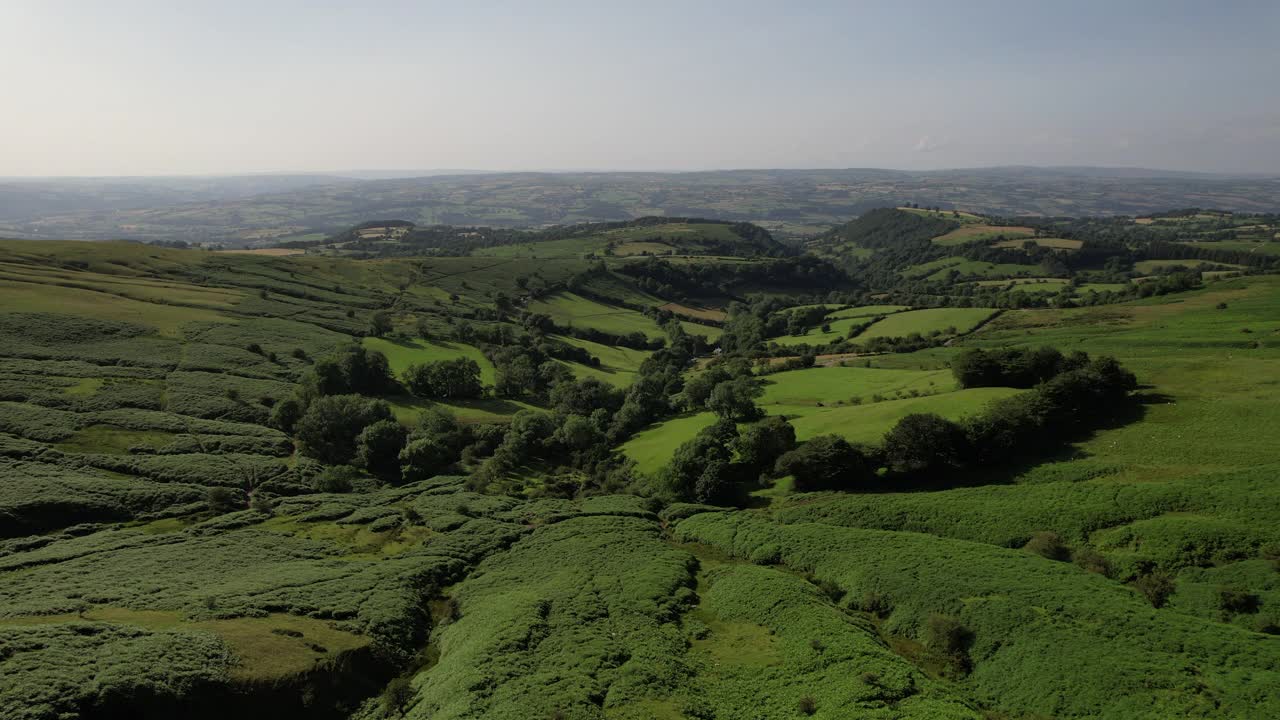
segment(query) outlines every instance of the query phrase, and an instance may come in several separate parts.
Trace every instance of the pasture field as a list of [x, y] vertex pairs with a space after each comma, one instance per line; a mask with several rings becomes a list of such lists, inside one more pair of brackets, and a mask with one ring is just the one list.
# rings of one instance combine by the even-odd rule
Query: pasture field
[[955, 380], [947, 370], [920, 371], [840, 366], [787, 371], [764, 376], [764, 393], [756, 402], [771, 414], [786, 414], [802, 408], [807, 411], [813, 408], [830, 406], [856, 398], [869, 402], [873, 395], [891, 396], [912, 392], [934, 394], [956, 390]]
[[1134, 269], [1138, 272], [1145, 274], [1150, 274], [1163, 269], [1175, 267], [1199, 268], [1216, 265], [1226, 265], [1229, 267], [1237, 268], [1242, 266], [1220, 263], [1213, 263], [1208, 261], [1198, 260], [1145, 260], [1134, 263]]
[[879, 444], [885, 433], [904, 416], [915, 413], [932, 413], [955, 421], [978, 413], [991, 401], [1017, 394], [1019, 389], [998, 388], [975, 388], [922, 396], [832, 407], [813, 408], [792, 406], [780, 407], [797, 413], [792, 423], [800, 440], [823, 434], [837, 434], [852, 442], [874, 445]]
[[1034, 236], [1034, 229], [1023, 226], [995, 226], [982, 223], [965, 224], [958, 228], [933, 239], [934, 244], [948, 246], [963, 245], [969, 243], [987, 241], [999, 238], [1017, 240]]
[[984, 221], [983, 217], [970, 212], [962, 211], [943, 210], [935, 211], [922, 208], [898, 207], [896, 209], [902, 211], [926, 217], [953, 220], [962, 224], [978, 224]]
[[947, 280], [954, 273], [958, 273], [958, 277], [962, 278], [971, 276], [996, 278], [1001, 277], [1020, 277], [1033, 276], [1040, 271], [1039, 266], [1010, 263], [1001, 263], [997, 264], [981, 261], [962, 260], [958, 262], [952, 263], [926, 276], [931, 280]]
[[608, 244], [608, 240], [598, 236], [569, 238], [539, 242], [498, 246], [478, 249], [472, 253], [477, 256], [509, 259], [522, 258], [580, 258], [588, 254], [600, 254]]
[[984, 308], [931, 308], [892, 314], [873, 324], [857, 337], [858, 341], [881, 337], [904, 337], [913, 333], [925, 335], [935, 331], [946, 333], [948, 328], [954, 328], [956, 333], [964, 334], [994, 315], [996, 311]]
[[479, 349], [473, 346], [454, 341], [436, 341], [416, 339], [391, 339], [372, 337], [362, 338], [362, 344], [368, 349], [380, 352], [385, 355], [393, 373], [398, 377], [411, 365], [465, 358], [475, 361], [480, 367], [482, 384], [492, 386], [495, 381], [495, 368]]
[[527, 304], [531, 312], [543, 313], [551, 317], [557, 325], [589, 328], [616, 335], [627, 335], [637, 331], [651, 338], [663, 337], [664, 333], [655, 321], [634, 310], [600, 303], [569, 292], [562, 292]]
[[1033, 242], [1038, 246], [1064, 250], [1077, 250], [1082, 247], [1083, 241], [1074, 239], [1058, 238], [1030, 238], [1023, 236], [1005, 240], [999, 242], [993, 243], [993, 247], [1016, 248], [1022, 247], [1024, 243], [1029, 240]]
[[828, 314], [827, 319], [833, 320], [847, 318], [863, 318], [877, 315], [894, 313], [909, 309], [909, 306], [899, 305], [870, 305], [866, 306], [858, 306], [845, 308], [837, 310]]
[[1193, 247], [1203, 247], [1211, 249], [1217, 249], [1247, 252], [1265, 255], [1280, 255], [1280, 237], [1273, 241], [1254, 242], [1250, 241], [1191, 242], [1183, 242], [1179, 243]]
[[644, 473], [655, 473], [667, 464], [678, 447], [693, 438], [699, 431], [715, 422], [715, 414], [708, 412], [701, 412], [671, 419], [637, 433], [629, 440], [619, 447], [619, 451], [636, 462], [638, 470]]

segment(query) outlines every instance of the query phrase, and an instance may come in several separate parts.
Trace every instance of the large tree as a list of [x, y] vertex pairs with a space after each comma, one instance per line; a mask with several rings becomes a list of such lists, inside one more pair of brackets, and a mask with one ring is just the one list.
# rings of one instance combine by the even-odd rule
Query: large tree
[[393, 419], [387, 403], [353, 394], [321, 396], [312, 401], [295, 428], [304, 454], [329, 464], [347, 464], [355, 458], [357, 436], [367, 427], [380, 421]]

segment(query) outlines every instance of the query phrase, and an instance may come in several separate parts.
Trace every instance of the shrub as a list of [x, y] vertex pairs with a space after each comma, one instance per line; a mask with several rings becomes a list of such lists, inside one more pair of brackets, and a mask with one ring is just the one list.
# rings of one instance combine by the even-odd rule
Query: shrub
[[934, 613], [930, 614], [926, 622], [924, 634], [924, 643], [927, 648], [937, 653], [948, 655], [955, 655], [963, 653], [972, 639], [972, 633], [955, 617], [948, 615]]
[[317, 492], [328, 493], [347, 493], [353, 491], [354, 481], [360, 477], [360, 473], [355, 468], [345, 465], [340, 465], [327, 468], [312, 479], [312, 486]]
[[1051, 560], [1058, 561], [1067, 561], [1071, 559], [1070, 549], [1062, 542], [1061, 537], [1056, 533], [1048, 531], [1034, 533], [1022, 549]]
[[297, 423], [302, 416], [303, 410], [301, 403], [296, 398], [288, 398], [276, 404], [272, 410], [270, 421], [271, 425], [287, 433], [292, 433]]
[[210, 509], [214, 512], [220, 514], [230, 512], [236, 509], [240, 502], [239, 493], [231, 488], [223, 487], [210, 487], [206, 493], [206, 501]]
[[381, 696], [383, 710], [388, 713], [402, 713], [413, 699], [414, 693], [410, 679], [402, 675], [391, 680], [385, 687]]
[[1252, 614], [1258, 612], [1260, 605], [1260, 600], [1258, 596], [1243, 589], [1223, 586], [1218, 589], [1218, 605], [1224, 621], [1237, 614]]
[[1085, 547], [1073, 552], [1073, 562], [1079, 567], [1087, 571], [1110, 577], [1112, 573], [1110, 561], [1100, 552], [1090, 547]]
[[818, 708], [816, 700], [811, 696], [803, 696], [798, 702], [798, 711], [807, 716], [811, 716], [815, 714]]
[[1163, 607], [1176, 588], [1173, 577], [1165, 572], [1156, 570], [1142, 574], [1132, 582], [1133, 587], [1145, 597], [1155, 609]]

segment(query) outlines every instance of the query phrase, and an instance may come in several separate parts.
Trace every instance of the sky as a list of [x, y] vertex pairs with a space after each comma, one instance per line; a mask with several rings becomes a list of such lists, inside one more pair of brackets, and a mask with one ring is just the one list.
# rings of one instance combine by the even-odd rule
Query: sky
[[925, 169], [1011, 165], [1091, 165], [1280, 174], [1280, 1], [1062, 0], [675, 2], [568, 2], [252, 0], [0, 0], [0, 176], [196, 174], [339, 171], [344, 169], [621, 170], [866, 167]]

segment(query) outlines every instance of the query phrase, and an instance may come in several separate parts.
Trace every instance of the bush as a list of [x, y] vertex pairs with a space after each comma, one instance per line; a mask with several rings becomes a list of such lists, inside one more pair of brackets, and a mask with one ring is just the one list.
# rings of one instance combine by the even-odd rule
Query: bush
[[327, 468], [312, 479], [312, 486], [317, 492], [328, 493], [347, 493], [352, 491], [355, 482], [360, 476], [360, 472], [351, 466], [341, 465]]
[[1046, 531], [1035, 533], [1023, 547], [1023, 549], [1050, 560], [1059, 561], [1067, 561], [1071, 559], [1070, 549], [1063, 543], [1061, 538], [1057, 533]]
[[225, 487], [210, 487], [206, 493], [206, 501], [210, 509], [214, 512], [220, 514], [230, 512], [237, 509], [240, 504], [240, 494], [233, 489]]
[[926, 647], [934, 652], [947, 655], [955, 655], [963, 653], [972, 640], [972, 633], [955, 617], [948, 615], [934, 613], [929, 616], [926, 622], [923, 641]]
[[798, 702], [798, 711], [807, 716], [811, 716], [815, 714], [818, 708], [816, 700], [811, 696], [803, 696]]
[[1112, 573], [1111, 565], [1108, 559], [1100, 552], [1092, 548], [1086, 547], [1080, 549], [1073, 553], [1073, 562], [1079, 567], [1089, 572], [1097, 573], [1106, 577], [1110, 577]]
[[1250, 614], [1257, 613], [1260, 607], [1260, 598], [1255, 594], [1239, 588], [1223, 586], [1218, 589], [1218, 605], [1224, 621], [1229, 620], [1231, 616], [1238, 614]]
[[1155, 609], [1163, 607], [1176, 588], [1173, 577], [1165, 572], [1156, 570], [1142, 574], [1132, 582], [1132, 586], [1145, 597]]

